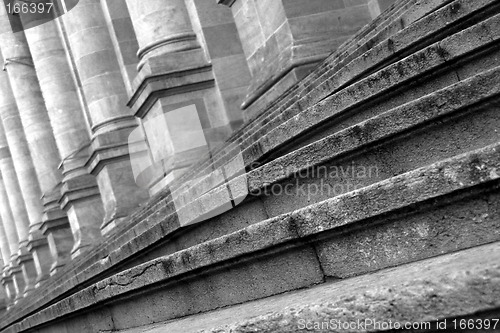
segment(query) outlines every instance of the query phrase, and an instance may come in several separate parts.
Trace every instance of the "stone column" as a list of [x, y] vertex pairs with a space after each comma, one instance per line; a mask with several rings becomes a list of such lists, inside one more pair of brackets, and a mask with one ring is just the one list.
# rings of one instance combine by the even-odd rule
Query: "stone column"
[[92, 174], [96, 176], [104, 206], [105, 216], [101, 226], [102, 232], [106, 233], [148, 198], [147, 192], [139, 188], [134, 181], [128, 152], [127, 139], [131, 131], [137, 127], [137, 121], [130, 110], [126, 107], [127, 93], [102, 9], [100, 1], [90, 0], [80, 0], [76, 6], [62, 17], [67, 36], [82, 85], [85, 97], [88, 104], [89, 118], [92, 134], [91, 155], [88, 165]]
[[[88, 174], [85, 164], [89, 157], [88, 150], [90, 139], [87, 123], [79, 102], [77, 89], [73, 80], [71, 70], [57, 23], [54, 19], [53, 13], [40, 14], [34, 15], [20, 14], [26, 37], [38, 76], [40, 86], [45, 102], [58, 150], [62, 158], [61, 166], [63, 170], [62, 187], [58, 187], [52, 194], [45, 191], [44, 195], [52, 205], [46, 205], [42, 229], [47, 236], [55, 259], [51, 269], [51, 275], [69, 259], [70, 252], [74, 258], [101, 240], [100, 225], [103, 215], [103, 209], [96, 182], [95, 177]], [[68, 217], [60, 208], [61, 203]]]
[[2, 213], [2, 218], [0, 221], [0, 251], [1, 257], [3, 261], [4, 266], [2, 268], [2, 272], [4, 267], [10, 265], [11, 254], [9, 244], [5, 230], [3, 224], [3, 215], [5, 207], [3, 201], [0, 208]]
[[[221, 86], [215, 78], [215, 74], [208, 57], [217, 58], [204, 37], [202, 25], [198, 15], [198, 9], [193, 3], [189, 3], [189, 9], [184, 0], [154, 0], [147, 3], [135, 0], [126, 0], [140, 47], [138, 54], [139, 59], [138, 74], [133, 83], [133, 93], [128, 103], [137, 117], [141, 118], [145, 140], [149, 145], [151, 161], [138, 161], [137, 165], [142, 164], [135, 175], [140, 180], [147, 170], [146, 164], [151, 163], [161, 165], [162, 172], [151, 172], [150, 179], [145, 182], [150, 189], [150, 193], [154, 194], [170, 183], [172, 179], [179, 176], [200, 158], [208, 158], [210, 149], [224, 141], [232, 132], [231, 121], [238, 122], [238, 117], [233, 117], [221, 93]], [[216, 24], [220, 30], [227, 32], [230, 26]], [[135, 132], [134, 139], [138, 139], [141, 135]], [[224, 52], [231, 43], [231, 39], [225, 46]], [[201, 136], [195, 135], [201, 130]]]
[[3, 200], [0, 204], [1, 219], [0, 220], [0, 252], [3, 264], [0, 271], [2, 284], [5, 290], [6, 298], [6, 304], [8, 308], [12, 304], [13, 304], [15, 297], [12, 280], [8, 274], [8, 270], [11, 263], [11, 255], [9, 243], [3, 224], [3, 219], [4, 213], [6, 208], [10, 211], [10, 207], [8, 205], [8, 201], [5, 208]]
[[[9, 157], [3, 157], [0, 161], [2, 179], [0, 181], [0, 211], [2, 219], [2, 226], [5, 232], [5, 237], [9, 246], [10, 260], [4, 260], [7, 264], [3, 273], [3, 283], [6, 289], [9, 290], [9, 294], [17, 300], [23, 297], [26, 292], [29, 291], [35, 280], [36, 274], [33, 263], [26, 254], [26, 249], [25, 244], [20, 245], [19, 238], [15, 223], [11, 209], [12, 205], [22, 205], [23, 203], [20, 197], [20, 192], [14, 193], [12, 198], [7, 195], [6, 187], [19, 191], [19, 187], [15, 173], [12, 164], [9, 168]], [[0, 140], [0, 150], [7, 156], [8, 148], [5, 147]], [[3, 134], [3, 129], [0, 125], [0, 130]], [[19, 260], [24, 257], [20, 265]], [[20, 208], [15, 211], [21, 211]], [[24, 247], [24, 250], [19, 250]]]
[[[42, 222], [43, 207], [41, 201], [42, 192], [40, 191], [39, 182], [45, 186], [49, 184], [57, 184], [57, 178], [47, 166], [47, 161], [51, 161], [55, 146], [51, 144], [46, 134], [51, 132], [49, 123], [42, 120], [46, 117], [46, 112], [34, 69], [30, 64], [30, 57], [25, 42], [23, 33], [13, 33], [4, 6], [0, 6], [0, 44], [3, 62], [8, 75], [1, 74], [3, 105], [1, 111], [1, 115], [10, 149], [13, 156], [13, 162], [19, 183], [20, 189], [28, 217], [22, 214], [20, 206], [17, 202], [11, 205], [12, 209], [19, 211], [14, 216], [21, 246], [19, 259], [28, 280], [26, 290], [30, 289], [33, 285], [42, 281], [48, 276], [51, 262], [51, 257], [46, 238], [42, 234], [39, 229]], [[32, 258], [36, 269], [36, 282], [31, 279]], [[32, 157], [40, 171], [38, 180]], [[13, 189], [9, 189], [9, 199], [13, 194]], [[25, 134], [24, 128], [30, 129]], [[27, 138], [31, 147], [28, 147]]]
[[139, 48], [137, 40], [125, 0], [102, 0], [101, 2], [106, 21], [117, 57], [122, 75], [128, 94], [132, 94], [132, 82], [137, 73], [138, 60], [136, 55]]
[[135, 29], [140, 49], [137, 54], [140, 60], [139, 69], [146, 63], [149, 58], [170, 53], [190, 50], [195, 49], [199, 49], [200, 45], [194, 32], [184, 0], [153, 0], [146, 2], [134, 0], [126, 0]]
[[308, 1], [284, 0], [218, 0], [218, 2], [231, 7], [252, 78], [246, 97], [242, 105], [246, 121], [253, 119], [275, 101], [293, 85], [308, 74], [321, 61], [334, 51], [361, 28], [372, 20], [370, 3], [377, 0], [315, 0], [313, 5]]
[[225, 113], [230, 123], [230, 128], [235, 129], [241, 127], [243, 120], [243, 115], [240, 106], [244, 99], [251, 77], [233, 16], [232, 15], [230, 8], [219, 6], [213, 1], [185, 0], [188, 11], [193, 22], [193, 28], [199, 37], [212, 65], [212, 70], [215, 76], [216, 86], [222, 97], [225, 108]]

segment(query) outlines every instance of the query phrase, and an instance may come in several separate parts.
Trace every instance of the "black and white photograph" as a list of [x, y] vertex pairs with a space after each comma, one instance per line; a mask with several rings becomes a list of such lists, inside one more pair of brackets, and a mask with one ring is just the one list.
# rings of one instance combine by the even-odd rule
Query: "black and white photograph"
[[0, 333], [243, 333], [500, 332], [500, 0], [0, 0]]

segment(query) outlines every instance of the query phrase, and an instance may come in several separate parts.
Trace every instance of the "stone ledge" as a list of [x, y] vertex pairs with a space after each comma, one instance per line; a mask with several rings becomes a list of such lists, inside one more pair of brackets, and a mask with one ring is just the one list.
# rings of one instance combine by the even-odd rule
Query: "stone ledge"
[[[292, 292], [167, 322], [118, 331], [123, 333], [248, 333], [305, 332], [298, 329], [299, 320], [322, 322], [328, 322], [332, 319], [341, 319], [345, 322], [369, 319], [385, 322], [389, 320], [401, 322], [414, 322], [444, 320], [452, 315], [458, 317], [480, 312], [493, 311], [498, 315], [500, 311], [500, 243], [498, 242], [462, 251], [379, 271], [371, 274], [339, 281], [332, 281], [303, 290]], [[314, 332], [345, 332], [345, 330], [332, 330]]]
[[[24, 320], [22, 326], [26, 328], [35, 326], [74, 312], [79, 311], [103, 301], [109, 302], [115, 297], [131, 293], [144, 292], [145, 287], [158, 283], [165, 283], [169, 280], [176, 279], [190, 272], [215, 265], [263, 250], [270, 249], [281, 244], [285, 245], [289, 241], [321, 234], [329, 230], [333, 230], [384, 214], [431, 200], [436, 200], [441, 197], [460, 191], [470, 191], [471, 187], [491, 185], [498, 188], [500, 164], [500, 145], [497, 144], [389, 179], [357, 191], [348, 193], [309, 207], [253, 225], [243, 230], [143, 264], [101, 281]], [[368, 198], [377, 198], [377, 206], [362, 205]]]

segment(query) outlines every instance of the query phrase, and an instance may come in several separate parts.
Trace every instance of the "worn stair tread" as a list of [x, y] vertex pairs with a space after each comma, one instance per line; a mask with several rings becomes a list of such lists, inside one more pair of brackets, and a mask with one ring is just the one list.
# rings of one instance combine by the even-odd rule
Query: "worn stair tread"
[[[461, 82], [425, 97], [402, 106], [357, 125], [284, 156], [251, 172], [247, 175], [249, 184], [249, 191], [260, 190], [267, 183], [275, 183], [287, 178], [293, 173], [339, 156], [351, 150], [357, 149], [376, 140], [409, 130], [413, 126], [426, 122], [437, 116], [442, 116], [448, 113], [492, 97], [498, 95], [499, 83], [498, 67]], [[65, 283], [59, 285], [58, 289], [52, 290], [53, 295], [61, 294], [64, 290], [69, 290], [75, 283], [70, 280], [80, 281], [98, 272], [103, 271], [123, 258], [127, 257], [128, 249], [136, 249], [136, 247], [128, 248], [126, 243], [116, 244], [109, 242], [109, 247], [112, 260], [98, 261], [85, 270], [81, 271]], [[400, 126], [393, 126], [386, 128], [380, 125], [380, 136], [371, 130], [370, 136], [361, 135], [353, 137], [351, 132], [361, 131], [365, 128], [374, 129], [375, 123], [382, 124], [389, 119], [398, 122]], [[157, 239], [163, 235], [157, 232], [157, 227], [149, 231], [155, 234]], [[464, 99], [456, 98], [455, 94], [469, 97]], [[126, 232], [134, 232], [134, 229], [141, 230], [139, 225]], [[289, 174], [282, 174], [283, 170], [288, 170]], [[276, 169], [275, 166], [286, 167]], [[119, 250], [113, 252], [113, 247]], [[134, 233], [139, 235], [139, 230]], [[149, 242], [142, 245], [147, 246]]]
[[[22, 325], [26, 328], [73, 313], [103, 302], [108, 303], [117, 297], [134, 294], [154, 285], [178, 280], [197, 272], [201, 269], [206, 270], [224, 265], [230, 260], [244, 260], [248, 256], [261, 256], [267, 251], [274, 251], [278, 246], [288, 248], [291, 241], [296, 241], [357, 224], [375, 217], [389, 214], [410, 206], [414, 211], [418, 204], [424, 204], [430, 201], [435, 205], [441, 200], [445, 202], [450, 201], [447, 196], [466, 191], [470, 194], [474, 188], [484, 191], [487, 186], [498, 188], [500, 176], [500, 143], [490, 146], [412, 171], [359, 190], [253, 225], [242, 230], [142, 264], [107, 278], [77, 293], [72, 295], [24, 320]], [[373, 205], [363, 204], [371, 200]]]
[[257, 332], [261, 333], [282, 332], [296, 332], [301, 319], [320, 322], [341, 319], [346, 322], [369, 319], [385, 322], [389, 320], [402, 322], [434, 321], [478, 312], [495, 310], [500, 314], [500, 242], [498, 242], [383, 270], [369, 274], [338, 281], [331, 281], [305, 289], [291, 292], [162, 323], [119, 331], [123, 333], [194, 333], [207, 332], [230, 333]]
[[[391, 81], [397, 80], [402, 82], [389, 82], [380, 86], [383, 91], [393, 89], [392, 85], [401, 84], [405, 81], [410, 82], [426, 72], [430, 72], [431, 68], [421, 68], [412, 73], [406, 73], [407, 77], [398, 77], [398, 73], [391, 79], [390, 72], [387, 66], [397, 70], [400, 65], [390, 63], [368, 77], [362, 77], [359, 81], [355, 81], [340, 89], [344, 85], [354, 78], [354, 73], [361, 73], [368, 70], [388, 57], [415, 44], [423, 43], [420, 49], [413, 50], [414, 53], [425, 53], [422, 48], [430, 49], [425, 41], [436, 32], [432, 28], [441, 30], [454, 25], [458, 21], [483, 9], [483, 7], [496, 2], [492, 0], [483, 0], [476, 2], [457, 0], [442, 7], [435, 4], [437, 10], [428, 15], [422, 20], [418, 20], [412, 24], [356, 58], [344, 66], [334, 67], [333, 72], [329, 73], [321, 85], [317, 86], [290, 106], [285, 106], [266, 116], [266, 120], [258, 126], [253, 126], [259, 130], [245, 129], [236, 140], [244, 151], [246, 164], [250, 164], [258, 160], [264, 154], [269, 152], [269, 147], [261, 152], [260, 141], [274, 132], [281, 142], [271, 148], [275, 149], [288, 140], [292, 134], [286, 131], [295, 118], [309, 114], [315, 115], [317, 110], [323, 108], [317, 104], [327, 98], [326, 102], [338, 100], [338, 95], [345, 97], [360, 90], [354, 90], [364, 84], [373, 90], [369, 82], [377, 77]], [[455, 57], [460, 57], [474, 49], [493, 41], [478, 37], [479, 44], [474, 43], [466, 44], [462, 41], [457, 45], [467, 45], [468, 47], [463, 50], [455, 50], [439, 61], [440, 55], [436, 57], [434, 66], [442, 66], [451, 61]], [[186, 173], [180, 180], [193, 176], [209, 164], [203, 162]], [[301, 133], [318, 123], [319, 118], [310, 123], [308, 119], [300, 119]], [[494, 39], [498, 38], [497, 34], [498, 28], [479, 32], [481, 34], [490, 34]], [[214, 155], [214, 163], [217, 164], [218, 157], [223, 161], [226, 153], [224, 149], [219, 153]], [[458, 27], [455, 32], [458, 38], [467, 38], [461, 31], [464, 27]], [[412, 53], [413, 59], [405, 60], [410, 67], [418, 67], [411, 63], [419, 58]], [[285, 137], [279, 137], [276, 131], [280, 127], [284, 129]], [[357, 96], [355, 104], [364, 103], [364, 99]], [[426, 32], [425, 36], [418, 37], [418, 33], [423, 28]], [[436, 41], [434, 47], [440, 50], [440, 43]], [[474, 29], [474, 23], [468, 30]], [[336, 110], [337, 114], [343, 110]], [[496, 24], [495, 19], [491, 23]], [[382, 91], [374, 91], [378, 94]], [[403, 60], [398, 59], [400, 64]], [[347, 106], [351, 108], [354, 104]], [[293, 130], [298, 131], [292, 126]], [[417, 25], [418, 29], [413, 25]]]

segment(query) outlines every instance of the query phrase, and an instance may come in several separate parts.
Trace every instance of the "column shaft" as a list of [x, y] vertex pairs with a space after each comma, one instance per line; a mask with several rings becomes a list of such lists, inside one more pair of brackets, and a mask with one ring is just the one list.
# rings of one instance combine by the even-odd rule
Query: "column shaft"
[[193, 29], [184, 0], [151, 0], [146, 3], [141, 1], [133, 0], [126, 0], [135, 29], [140, 49], [138, 53], [140, 59], [139, 70], [150, 57], [167, 53], [176, 52], [199, 48], [200, 47]]
[[[1, 202], [0, 203], [0, 208], [2, 213], [2, 217], [0, 220], [0, 252], [3, 262], [4, 266], [6, 266], [10, 265], [11, 254], [10, 249], [9, 242], [7, 238], [6, 232], [5, 232], [3, 219], [4, 211], [6, 208], [10, 210], [10, 207], [4, 207], [5, 202], [4, 204], [3, 199], [5, 198], [0, 198]], [[0, 184], [0, 187], [2, 187], [2, 184]], [[3, 272], [3, 268], [2, 266], [2, 270]]]
[[132, 93], [132, 82], [137, 73], [137, 63], [138, 65], [137, 53], [139, 48], [136, 36], [132, 24], [125, 0], [103, 0], [101, 2], [103, 10], [115, 51], [128, 95]]
[[371, 0], [348, 1], [338, 0], [316, 0], [313, 5], [307, 1], [283, 0], [276, 1], [244, 0], [229, 1], [219, 0], [219, 2], [231, 6], [232, 11], [246, 58], [252, 77], [248, 92], [242, 105], [246, 121], [255, 118], [270, 106], [292, 86], [311, 72], [316, 66], [372, 19], [368, 4]]

